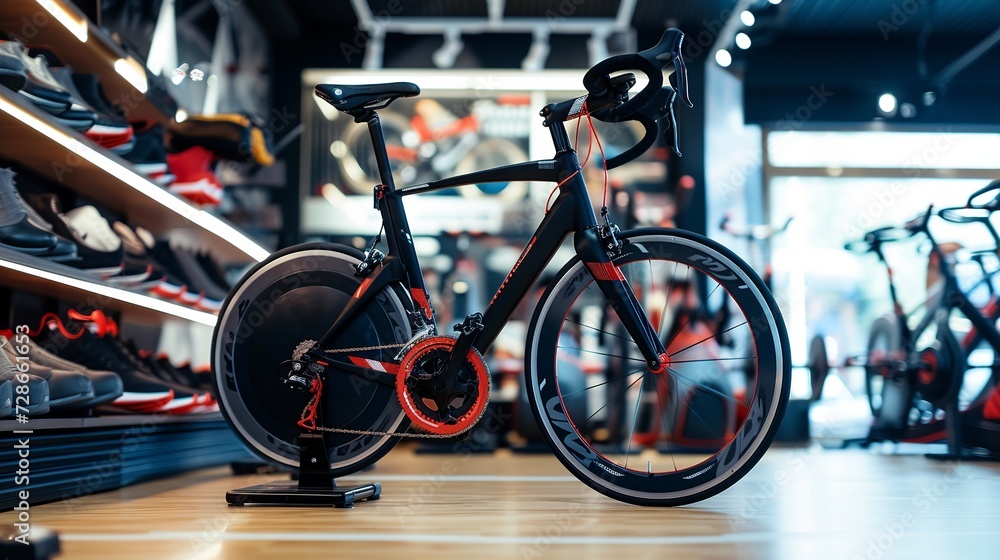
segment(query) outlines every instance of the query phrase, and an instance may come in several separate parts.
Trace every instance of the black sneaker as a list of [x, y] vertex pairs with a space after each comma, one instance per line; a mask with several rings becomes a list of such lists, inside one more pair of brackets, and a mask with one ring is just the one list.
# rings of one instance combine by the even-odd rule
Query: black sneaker
[[54, 79], [48, 69], [48, 62], [43, 56], [31, 57], [22, 44], [16, 41], [1, 41], [0, 47], [5, 53], [19, 57], [26, 71], [26, 80], [18, 93], [38, 107], [53, 115], [58, 115], [70, 109], [73, 104], [71, 95]]
[[123, 157], [129, 161], [136, 170], [164, 188], [174, 181], [175, 176], [170, 173], [167, 162], [163, 128], [157, 124], [143, 128], [137, 128], [135, 132], [135, 146], [127, 153]]
[[11, 169], [0, 168], [0, 246], [15, 250], [30, 255], [42, 255], [53, 249], [57, 243], [56, 235], [32, 224], [29, 214], [17, 192], [13, 182], [15, 174]]
[[[152, 246], [146, 243], [149, 255], [162, 266], [169, 276], [174, 278], [184, 286], [185, 290], [176, 299], [188, 305], [195, 305], [204, 298], [203, 288], [195, 283], [195, 279], [188, 276], [184, 268], [178, 260], [174, 251], [166, 240], [156, 240]], [[136, 233], [141, 233], [138, 229]], [[144, 238], [144, 242], [149, 240]]]
[[64, 214], [61, 210], [58, 197], [52, 194], [28, 196], [28, 202], [46, 222], [52, 225], [54, 233], [71, 240], [76, 244], [78, 259], [66, 264], [105, 278], [120, 274], [123, 268], [124, 252], [121, 242], [95, 208], [87, 206], [72, 210]]
[[[126, 270], [147, 270], [147, 276], [140, 281], [131, 283], [130, 287], [137, 289], [147, 290], [154, 289], [167, 279], [165, 272], [148, 254], [142, 241], [132, 229], [122, 222], [115, 222], [111, 227], [121, 240], [124, 252], [124, 265]], [[176, 286], [170, 293], [176, 293], [180, 286]]]
[[30, 338], [27, 343], [28, 354], [32, 362], [57, 370], [77, 372], [81, 373], [89, 379], [93, 387], [94, 396], [77, 404], [78, 408], [89, 408], [111, 402], [122, 396], [124, 389], [122, 381], [118, 375], [110, 371], [94, 370], [88, 369], [81, 365], [59, 357], [49, 352]]
[[204, 297], [196, 303], [196, 307], [203, 310], [216, 312], [220, 310], [222, 304], [228, 294], [228, 290], [222, 288], [214, 283], [193, 254], [183, 249], [178, 248], [173, 250], [176, 259], [188, 278], [194, 283], [194, 287], [203, 293]]
[[211, 256], [208, 252], [199, 252], [195, 255], [198, 262], [214, 283], [224, 289], [228, 292], [232, 290], [233, 286], [226, 277], [226, 273], [218, 263]]
[[[89, 369], [111, 371], [118, 375], [122, 382], [123, 394], [116, 402], [124, 400], [130, 403], [170, 401], [177, 394], [158, 380], [149, 376], [110, 348], [99, 333], [106, 328], [102, 321], [89, 321], [73, 319], [62, 321], [53, 315], [47, 315], [43, 320], [43, 326], [37, 334], [36, 340], [40, 346], [62, 358], [72, 361]], [[103, 318], [103, 313], [83, 315], [70, 310], [70, 317], [85, 319], [97, 316]]]

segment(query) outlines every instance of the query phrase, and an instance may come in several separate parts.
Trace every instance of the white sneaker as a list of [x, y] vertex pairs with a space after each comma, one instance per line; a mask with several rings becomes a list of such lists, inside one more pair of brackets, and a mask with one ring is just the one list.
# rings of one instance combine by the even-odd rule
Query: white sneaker
[[81, 243], [94, 250], [105, 252], [118, 251], [121, 247], [122, 243], [120, 238], [112, 229], [108, 222], [95, 207], [87, 205], [74, 209], [62, 215], [63, 219], [74, 232]]

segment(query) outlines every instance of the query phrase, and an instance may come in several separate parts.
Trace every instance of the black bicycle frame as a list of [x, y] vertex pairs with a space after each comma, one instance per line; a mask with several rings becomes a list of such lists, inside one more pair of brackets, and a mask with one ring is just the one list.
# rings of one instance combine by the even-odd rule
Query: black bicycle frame
[[626, 330], [633, 338], [651, 370], [662, 371], [666, 357], [665, 349], [638, 303], [632, 290], [601, 244], [597, 219], [592, 208], [576, 153], [572, 148], [564, 124], [557, 121], [548, 124], [557, 154], [553, 159], [527, 162], [484, 170], [399, 189], [395, 188], [378, 114], [374, 114], [368, 122], [382, 185], [375, 187], [376, 207], [380, 210], [385, 228], [388, 256], [365, 278], [351, 300], [318, 343], [323, 349], [345, 326], [356, 311], [361, 308], [382, 288], [398, 281], [409, 289], [411, 298], [422, 316], [415, 326], [425, 322], [434, 326], [434, 314], [429, 302], [401, 197], [465, 185], [487, 182], [534, 181], [559, 183], [560, 192], [510, 272], [483, 313], [480, 330], [470, 342], [482, 355], [491, 346], [523, 297], [527, 294], [567, 236], [573, 232], [576, 251], [619, 316]]
[[[978, 335], [988, 342], [996, 352], [1000, 353], [1000, 334], [988, 317], [984, 315], [980, 310], [959, 287], [957, 278], [949, 266], [944, 255], [939, 249], [936, 242], [929, 232], [925, 232], [931, 242], [932, 252], [938, 258], [938, 266], [944, 280], [944, 284], [939, 304], [933, 309], [928, 310], [914, 331], [915, 335], [921, 333], [936, 319], [936, 315], [940, 312], [945, 313], [945, 317], [950, 314], [953, 309], [958, 309], [972, 324]], [[912, 345], [915, 340], [909, 341]]]

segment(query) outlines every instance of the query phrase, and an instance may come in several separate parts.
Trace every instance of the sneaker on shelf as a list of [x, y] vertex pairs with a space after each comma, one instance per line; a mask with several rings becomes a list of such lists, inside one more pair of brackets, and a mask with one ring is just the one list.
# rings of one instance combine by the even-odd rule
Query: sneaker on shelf
[[75, 102], [92, 112], [94, 116], [94, 122], [92, 127], [86, 131], [86, 136], [104, 147], [110, 148], [127, 142], [132, 135], [132, 126], [118, 113], [111, 114], [98, 111], [92, 104], [87, 101], [87, 97], [77, 87], [73, 70], [68, 67], [64, 66], [50, 69], [53, 76], [72, 96]]
[[46, 380], [49, 388], [49, 405], [52, 410], [67, 410], [81, 408], [80, 403], [93, 399], [95, 395], [93, 384], [82, 372], [74, 371], [56, 370], [31, 361], [27, 356], [19, 356], [6, 336], [0, 335], [0, 352], [7, 360], [27, 365], [27, 371]]
[[42, 318], [42, 325], [37, 332], [32, 333], [39, 345], [63, 358], [79, 364], [89, 369], [111, 371], [118, 375], [122, 383], [123, 394], [108, 405], [126, 412], [155, 412], [172, 401], [176, 396], [187, 397], [191, 394], [179, 394], [135, 366], [108, 346], [103, 337], [110, 333], [112, 324], [101, 311], [85, 315], [69, 310], [68, 319], [64, 321], [54, 314], [48, 314]]
[[0, 41], [0, 84], [16, 92], [23, 88], [27, 80], [27, 71], [19, 53], [14, 50], [21, 47], [12, 41]]
[[160, 125], [149, 125], [144, 127], [136, 127], [135, 138], [135, 145], [128, 153], [124, 154], [124, 158], [131, 162], [134, 168], [154, 182], [163, 187], [169, 186], [176, 178], [171, 172], [167, 163], [163, 129]]
[[166, 159], [171, 173], [175, 177], [174, 182], [167, 188], [171, 192], [187, 199], [196, 204], [203, 205], [218, 205], [222, 200], [223, 188], [213, 170], [215, 155], [205, 148], [196, 146], [178, 153], [166, 153]]
[[[111, 227], [121, 240], [124, 253], [124, 270], [144, 270], [144, 278], [133, 279], [127, 285], [133, 289], [150, 290], [167, 280], [167, 276], [159, 265], [152, 260], [147, 253], [145, 246], [132, 229], [122, 222], [115, 222]], [[181, 286], [175, 286], [170, 292], [175, 293]], [[127, 276], [123, 270], [121, 277]], [[113, 277], [112, 280], [118, 280], [120, 277]]]
[[57, 122], [67, 127], [77, 131], [86, 133], [94, 127], [97, 119], [97, 115], [85, 106], [80, 103], [75, 99], [71, 98], [72, 102], [70, 107], [61, 113], [52, 117]]
[[263, 129], [255, 125], [247, 116], [239, 114], [194, 115], [181, 122], [170, 123], [167, 146], [169, 151], [181, 152], [197, 146], [207, 149], [220, 158], [240, 162], [255, 163], [266, 166], [272, 165], [274, 161], [270, 139]]
[[[58, 370], [81, 373], [89, 379], [93, 388], [93, 397], [76, 404], [78, 408], [90, 408], [113, 401], [121, 396], [124, 390], [121, 378], [112, 371], [87, 369], [82, 365], [59, 357], [45, 349], [29, 337], [26, 343], [28, 356], [32, 363]], [[12, 334], [10, 330], [0, 333], [11, 339]]]
[[196, 306], [205, 298], [205, 288], [197, 283], [197, 279], [189, 276], [181, 264], [175, 251], [166, 240], [156, 240], [152, 246], [147, 244], [148, 251], [154, 260], [162, 266], [169, 276], [176, 278], [178, 282], [185, 286], [185, 291], [177, 298], [183, 303]]
[[[161, 297], [193, 303], [200, 298], [200, 294], [189, 290], [185, 279], [177, 277], [170, 269], [156, 259], [151, 253], [156, 245], [156, 239], [150, 232], [140, 227], [133, 229], [120, 222], [115, 222], [114, 229], [121, 239], [127, 255], [139, 262], [147, 262], [152, 265], [153, 272], [148, 282], [143, 283], [142, 287]], [[159, 277], [159, 281], [153, 282], [154, 277]]]
[[15, 174], [11, 169], [0, 168], [0, 246], [30, 255], [43, 255], [56, 248], [58, 241], [54, 234], [33, 224], [28, 211], [15, 187], [14, 179]]
[[196, 307], [206, 311], [218, 312], [226, 298], [229, 291], [217, 285], [198, 262], [196, 257], [190, 252], [181, 248], [177, 248], [173, 251], [178, 263], [184, 271], [186, 276], [193, 282], [194, 288], [199, 290], [204, 294], [204, 298], [197, 302]]
[[[50, 411], [49, 394], [49, 388], [46, 380], [31, 373], [26, 374], [28, 402], [26, 405], [11, 406], [9, 411], [3, 406], [6, 416], [14, 416], [15, 412], [19, 413], [23, 410], [29, 416], [45, 414]], [[24, 374], [18, 368], [7, 356], [6, 352], [0, 352], [0, 382], [10, 382], [14, 393], [17, 393], [16, 385], [20, 385], [24, 378]]]
[[93, 332], [97, 334], [109, 352], [125, 363], [133, 367], [148, 379], [160, 381], [174, 392], [174, 398], [169, 405], [164, 406], [161, 411], [174, 414], [184, 414], [196, 412], [205, 406], [211, 404], [211, 397], [198, 393], [196, 389], [180, 381], [161, 378], [156, 375], [139, 355], [134, 343], [126, 343], [119, 336], [117, 324], [101, 312], [95, 311], [89, 314], [83, 314], [71, 309], [68, 313], [71, 319], [82, 321]]
[[126, 122], [123, 112], [110, 103], [104, 93], [97, 76], [93, 74], [81, 73], [71, 73], [71, 79], [83, 101], [96, 112], [101, 126], [96, 125], [86, 132], [86, 136], [103, 147], [115, 153], [123, 154], [133, 149], [135, 143], [133, 127]]
[[76, 261], [65, 263], [71, 266], [105, 278], [117, 275], [123, 271], [124, 253], [121, 241], [113, 231], [105, 218], [92, 206], [85, 206], [63, 213], [56, 194], [28, 196], [28, 201], [43, 219], [53, 226], [53, 232], [73, 241], [76, 245], [78, 257]]
[[215, 284], [224, 289], [228, 292], [232, 290], [233, 286], [227, 278], [226, 272], [210, 254], [206, 251], [202, 251], [195, 254], [198, 263], [201, 267], [212, 280]]
[[[49, 250], [36, 256], [55, 262], [65, 264], [78, 259], [76, 245], [73, 241], [53, 233], [56, 239], [56, 244]], [[29, 222], [34, 226], [38, 228], [52, 233], [52, 225], [43, 219], [21, 196], [18, 191], [17, 196], [28, 215]]]
[[66, 112], [73, 105], [71, 96], [52, 76], [48, 69], [48, 62], [43, 56], [31, 57], [23, 45], [16, 41], [0, 41], [0, 49], [7, 55], [19, 57], [26, 71], [26, 79], [24, 84], [17, 92], [38, 107], [53, 115], [57, 115]]

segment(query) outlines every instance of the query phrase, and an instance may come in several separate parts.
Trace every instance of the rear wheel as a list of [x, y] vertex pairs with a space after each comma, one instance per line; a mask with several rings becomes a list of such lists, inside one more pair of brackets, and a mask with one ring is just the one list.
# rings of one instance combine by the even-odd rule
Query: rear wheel
[[[266, 460], [297, 467], [299, 458], [298, 437], [303, 430], [297, 426], [310, 395], [290, 389], [282, 384], [279, 368], [304, 340], [319, 339], [351, 298], [361, 282], [353, 273], [362, 256], [356, 249], [315, 242], [290, 248], [274, 254], [248, 272], [231, 292], [224, 305], [213, 338], [213, 379], [223, 414], [250, 449]], [[406, 419], [393, 388], [330, 368], [326, 375], [318, 420], [319, 426], [385, 432], [404, 431]], [[377, 294], [335, 341], [331, 341], [330, 348], [379, 348], [350, 354], [387, 363], [398, 350], [384, 347], [406, 343], [412, 335], [403, 302], [391, 289]], [[376, 461], [391, 449], [397, 438], [386, 436], [324, 433], [334, 477], [353, 473]]]
[[[545, 438], [564, 465], [583, 482], [609, 497], [638, 505], [671, 506], [701, 501], [731, 486], [757, 463], [774, 437], [788, 397], [790, 370], [787, 334], [775, 302], [753, 270], [726, 248], [701, 236], [677, 230], [651, 229], [627, 233], [624, 254], [614, 261], [628, 281], [670, 356], [668, 371], [659, 375], [648, 370], [635, 344], [621, 328], [613, 311], [601, 318], [606, 300], [582, 262], [576, 257], [561, 270], [537, 306], [528, 339], [527, 367], [529, 399]], [[704, 302], [726, 294], [734, 308], [730, 321], [711, 332], [690, 322], [701, 313], [678, 313], [691, 303], [686, 300], [699, 291]], [[592, 377], [581, 390], [578, 383], [564, 383], [560, 375], [566, 362], [581, 362]], [[722, 333], [750, 341], [739, 349], [728, 349], [715, 343]]]
[[[896, 364], [905, 361], [905, 353], [902, 344], [901, 326], [894, 317], [881, 317], [874, 322], [870, 332], [865, 367], [865, 378], [866, 392], [872, 413], [875, 418], [879, 418], [886, 395], [886, 382], [892, 379]], [[891, 400], [896, 401], [895, 395]]]

